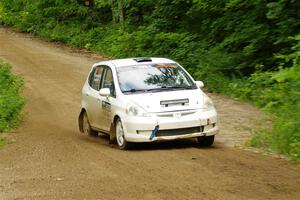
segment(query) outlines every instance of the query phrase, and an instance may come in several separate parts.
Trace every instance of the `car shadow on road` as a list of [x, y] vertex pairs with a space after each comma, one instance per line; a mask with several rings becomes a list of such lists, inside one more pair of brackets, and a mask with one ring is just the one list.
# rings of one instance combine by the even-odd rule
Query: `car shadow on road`
[[[222, 148], [223, 145], [218, 142], [216, 142], [213, 146], [209, 147], [205, 147], [199, 146], [196, 140], [197, 139], [181, 139], [183, 140], [163, 141], [159, 141], [148, 143], [132, 143], [132, 147], [128, 150], [131, 151], [146, 151], [151, 150], [149, 151], [158, 150], [162, 150], [183, 149], [194, 148], [210, 150], [211, 149], [217, 149]], [[84, 137], [87, 139], [84, 139], [85, 141], [103, 146], [108, 146], [106, 147], [111, 148], [118, 149], [118, 148], [117, 144], [109, 144], [109, 136], [105, 134], [100, 133], [98, 136], [94, 137]]]
[[220, 148], [216, 145], [214, 145], [210, 147], [205, 147], [199, 146], [196, 140], [194, 139], [186, 139], [182, 140], [166, 141], [162, 141], [150, 143], [137, 143], [133, 144], [133, 147], [129, 150], [134, 151], [138, 151], [145, 150], [145, 151], [149, 150], [153, 151], [154, 150], [163, 150], [182, 149], [196, 148], [201, 149], [213, 149]]

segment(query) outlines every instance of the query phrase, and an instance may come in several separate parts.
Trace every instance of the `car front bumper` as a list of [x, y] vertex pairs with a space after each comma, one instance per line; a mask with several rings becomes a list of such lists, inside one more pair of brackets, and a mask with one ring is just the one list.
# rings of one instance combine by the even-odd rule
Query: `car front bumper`
[[[214, 109], [207, 111], [203, 111], [199, 110], [190, 112], [174, 112], [159, 114], [155, 114], [150, 117], [146, 117], [126, 116], [123, 120], [123, 126], [125, 133], [125, 137], [127, 141], [132, 142], [150, 142], [162, 140], [173, 140], [189, 138], [193, 138], [201, 136], [209, 136], [217, 134], [219, 129], [218, 126], [218, 120], [216, 111]], [[151, 134], [157, 125], [159, 126], [159, 130], [156, 135], [150, 139]], [[160, 134], [160, 131], [165, 134]], [[198, 129], [199, 127], [199, 131], [195, 131]], [[177, 114], [180, 113], [180, 116]]]

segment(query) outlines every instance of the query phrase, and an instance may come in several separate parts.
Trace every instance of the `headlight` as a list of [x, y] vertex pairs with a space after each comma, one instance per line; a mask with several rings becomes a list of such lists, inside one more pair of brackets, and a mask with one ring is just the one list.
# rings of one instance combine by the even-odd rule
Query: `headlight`
[[207, 95], [203, 95], [204, 99], [203, 103], [204, 107], [204, 109], [208, 110], [213, 108], [214, 106], [214, 105], [212, 101]]
[[150, 115], [149, 113], [144, 110], [144, 109], [137, 105], [132, 103], [129, 103], [126, 108], [126, 114], [133, 116], [149, 117]]

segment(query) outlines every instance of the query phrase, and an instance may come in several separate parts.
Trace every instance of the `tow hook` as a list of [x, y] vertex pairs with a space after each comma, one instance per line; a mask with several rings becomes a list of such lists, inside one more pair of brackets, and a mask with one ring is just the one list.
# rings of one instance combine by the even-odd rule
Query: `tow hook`
[[156, 125], [154, 129], [153, 129], [149, 139], [152, 140], [155, 136], [156, 138], [156, 135], [159, 130], [159, 125]]

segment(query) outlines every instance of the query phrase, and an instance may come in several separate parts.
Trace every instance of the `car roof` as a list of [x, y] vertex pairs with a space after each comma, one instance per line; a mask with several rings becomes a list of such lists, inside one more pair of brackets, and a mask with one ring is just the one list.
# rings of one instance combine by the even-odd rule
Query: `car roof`
[[165, 58], [149, 57], [140, 57], [138, 58], [131, 58], [119, 59], [103, 61], [95, 64], [96, 65], [104, 65], [113, 64], [116, 68], [126, 66], [138, 65], [143, 64], [149, 64], [153, 63], [157, 64], [158, 63], [174, 63], [176, 62], [170, 59]]

